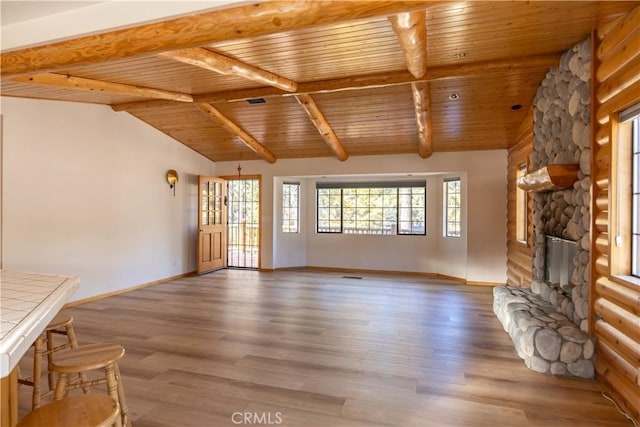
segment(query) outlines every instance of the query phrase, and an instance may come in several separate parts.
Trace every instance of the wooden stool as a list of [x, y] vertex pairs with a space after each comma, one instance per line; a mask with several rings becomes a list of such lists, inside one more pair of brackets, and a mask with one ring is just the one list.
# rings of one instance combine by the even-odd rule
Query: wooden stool
[[120, 421], [118, 403], [109, 396], [101, 394], [85, 394], [87, 395], [72, 396], [47, 404], [29, 413], [18, 423], [17, 427], [104, 427], [111, 426]]
[[[117, 425], [121, 424], [127, 426], [131, 425], [128, 415], [128, 410], [125, 399], [123, 386], [117, 362], [123, 357], [125, 350], [121, 345], [115, 344], [102, 343], [86, 345], [65, 350], [55, 353], [50, 369], [59, 375], [55, 389], [54, 400], [62, 400], [68, 391], [82, 387], [86, 394], [88, 387], [105, 384], [109, 395], [120, 404], [120, 416]], [[89, 381], [85, 378], [69, 382], [67, 377], [71, 374], [85, 374], [90, 370], [104, 369], [104, 378]]]
[[[33, 362], [33, 374], [31, 379], [18, 379], [19, 384], [28, 385], [33, 387], [32, 398], [32, 409], [38, 408], [42, 398], [53, 394], [55, 383], [54, 373], [47, 369], [49, 389], [44, 394], [41, 390], [42, 364], [42, 357], [47, 355], [48, 367], [52, 363], [53, 353], [67, 349], [79, 347], [73, 326], [73, 316], [63, 313], [58, 313], [47, 326], [42, 334], [38, 337], [33, 345], [34, 349]], [[54, 342], [54, 335], [62, 335], [66, 336], [66, 342], [56, 346]]]

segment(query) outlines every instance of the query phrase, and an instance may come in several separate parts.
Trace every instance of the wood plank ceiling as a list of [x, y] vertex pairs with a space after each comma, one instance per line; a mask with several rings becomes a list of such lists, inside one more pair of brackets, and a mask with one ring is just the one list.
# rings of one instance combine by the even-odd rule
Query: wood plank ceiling
[[[562, 52], [590, 35], [593, 29], [629, 11], [637, 2], [540, 1], [536, 2], [404, 2], [274, 1], [231, 8], [2, 54], [2, 95], [111, 105], [115, 111], [125, 111], [214, 161], [262, 159], [271, 162], [286, 158], [335, 157], [341, 160], [357, 155], [412, 153], [427, 159], [433, 152], [508, 148], [532, 103], [537, 88], [548, 69], [556, 64]], [[247, 102], [259, 98], [263, 103]]]

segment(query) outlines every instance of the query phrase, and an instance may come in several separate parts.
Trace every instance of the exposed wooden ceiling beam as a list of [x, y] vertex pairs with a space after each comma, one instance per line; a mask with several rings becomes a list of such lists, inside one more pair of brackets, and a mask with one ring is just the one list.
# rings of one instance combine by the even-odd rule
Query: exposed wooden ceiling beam
[[[321, 93], [372, 88], [446, 79], [451, 79], [504, 73], [516, 70], [547, 69], [557, 64], [561, 53], [524, 57], [515, 59], [489, 62], [468, 63], [435, 67], [430, 67], [423, 79], [417, 79], [407, 71], [391, 72], [365, 75], [336, 79], [303, 83], [298, 83], [298, 93]], [[204, 102], [215, 103], [250, 99], [255, 98], [279, 96], [284, 95], [281, 90], [271, 87], [255, 88], [216, 92], [194, 96], [195, 102]], [[116, 104], [111, 107], [116, 111], [120, 111], [161, 107], [172, 104], [165, 101], [145, 101], [141, 102]]]
[[188, 48], [160, 53], [159, 56], [166, 57], [177, 61], [220, 73], [226, 75], [234, 75], [258, 82], [259, 83], [278, 88], [288, 92], [295, 92], [298, 86], [296, 82], [286, 78], [243, 62], [237, 60], [211, 51], [204, 48]]
[[268, 149], [261, 144], [252, 136], [224, 115], [218, 110], [210, 104], [197, 102], [193, 104], [213, 121], [221, 126], [230, 133], [238, 138], [253, 151], [268, 162], [271, 163], [275, 163], [277, 159]]
[[344, 161], [348, 158], [348, 154], [332, 128], [310, 94], [300, 94], [295, 96], [298, 103], [302, 106], [313, 123], [329, 147], [340, 161]]
[[426, 11], [418, 11], [414, 12], [406, 12], [388, 17], [399, 40], [408, 70], [414, 77], [419, 78], [423, 77], [427, 70], [427, 43], [426, 20]]
[[422, 83], [413, 83], [411, 84], [414, 103], [419, 142], [419, 154], [421, 158], [427, 158], [431, 156], [433, 152], [432, 143], [432, 128], [431, 117], [430, 96], [428, 83], [424, 82]]
[[[461, 78], [505, 73], [516, 70], [547, 69], [552, 66], [556, 66], [561, 55], [561, 52], [553, 54], [547, 54], [494, 61], [488, 61], [431, 67], [427, 71], [424, 77], [418, 79], [406, 71], [400, 71], [361, 75], [322, 81], [304, 82], [298, 82], [298, 93], [321, 93], [389, 86], [419, 82]], [[211, 102], [225, 102], [283, 95], [281, 91], [271, 87], [263, 87], [251, 89], [243, 89], [232, 91], [223, 91], [195, 96], [196, 101]]]
[[1, 59], [1, 72], [3, 76], [49, 71], [66, 67], [99, 63], [110, 60], [183, 48], [200, 46], [209, 43], [243, 37], [251, 37], [351, 20], [392, 15], [403, 12], [423, 9], [439, 1], [271, 1], [256, 3], [177, 18], [165, 21], [81, 37], [76, 39], [3, 53]]
[[16, 82], [33, 84], [50, 86], [76, 90], [104, 92], [148, 98], [184, 102], [193, 102], [191, 95], [163, 90], [125, 84], [104, 81], [54, 73], [43, 73], [34, 75], [14, 77], [10, 79]]

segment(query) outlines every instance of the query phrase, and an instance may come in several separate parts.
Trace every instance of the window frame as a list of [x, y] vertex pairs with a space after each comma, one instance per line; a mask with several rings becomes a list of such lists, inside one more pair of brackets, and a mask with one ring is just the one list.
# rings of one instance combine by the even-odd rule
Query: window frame
[[640, 279], [640, 111], [633, 121], [632, 168], [632, 212], [631, 216], [632, 224], [632, 239], [631, 258], [632, 262], [631, 271], [631, 275]]
[[[640, 103], [621, 111], [612, 124], [611, 184], [609, 218], [609, 223], [612, 235], [610, 245], [610, 277], [615, 280], [640, 286], [640, 279], [639, 262], [634, 260], [640, 250], [633, 242], [633, 233], [639, 231], [633, 228], [633, 220], [638, 221], [640, 206], [634, 208], [634, 192], [638, 190], [638, 183], [634, 191], [634, 174], [638, 173], [639, 166], [634, 169], [634, 150], [640, 150]], [[636, 205], [640, 205], [640, 196], [635, 196]], [[640, 153], [635, 159], [640, 164]]]
[[[462, 238], [462, 182], [461, 177], [452, 177], [443, 179], [443, 237], [448, 238]], [[453, 193], [449, 194], [449, 183], [453, 182], [458, 182], [457, 191]], [[458, 203], [453, 205], [449, 204], [450, 195], [454, 195], [458, 194]], [[452, 221], [449, 220], [450, 209], [456, 209], [458, 215], [454, 214], [457, 218], [456, 220]], [[450, 225], [457, 224], [457, 233], [450, 230]]]
[[[282, 205], [281, 232], [284, 234], [300, 234], [300, 183], [296, 182], [284, 181], [282, 184]], [[296, 187], [295, 202], [295, 206], [292, 206], [290, 202], [291, 192], [290, 194], [284, 190], [289, 187]], [[294, 227], [286, 227], [287, 221], [288, 221], [290, 226], [293, 221]], [[285, 202], [287, 194], [289, 197], [289, 205]], [[292, 219], [290, 213], [295, 212], [294, 218]], [[290, 212], [287, 217], [286, 212]]]
[[[347, 234], [397, 236], [426, 236], [426, 209], [427, 197], [426, 180], [422, 181], [342, 182], [316, 182], [316, 234]], [[372, 210], [379, 211], [378, 219], [372, 219], [370, 214]], [[367, 203], [362, 206], [358, 206], [361, 197], [367, 197]], [[403, 204], [403, 196], [410, 196], [409, 205]], [[421, 214], [415, 214], [415, 210], [421, 210]], [[387, 214], [393, 212], [392, 216], [389, 220]], [[414, 197], [418, 197], [419, 201], [415, 204]], [[410, 224], [402, 228], [401, 223]], [[363, 228], [358, 224], [369, 224]], [[408, 188], [410, 192], [400, 193]], [[382, 202], [374, 198], [382, 198]], [[324, 196], [330, 199], [320, 199]], [[409, 215], [407, 220], [407, 209]], [[386, 205], [391, 202], [391, 206]]]

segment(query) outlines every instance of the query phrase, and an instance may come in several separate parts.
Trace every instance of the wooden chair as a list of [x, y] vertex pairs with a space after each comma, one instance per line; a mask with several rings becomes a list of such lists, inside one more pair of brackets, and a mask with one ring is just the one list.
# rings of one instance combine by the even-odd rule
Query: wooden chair
[[[55, 389], [54, 400], [59, 400], [64, 398], [68, 391], [80, 388], [87, 392], [89, 387], [106, 384], [107, 392], [120, 406], [120, 416], [116, 425], [123, 425], [129, 427], [131, 424], [125, 399], [123, 385], [118, 366], [118, 361], [123, 357], [125, 350], [121, 345], [104, 343], [85, 345], [55, 353], [50, 369], [59, 375]], [[69, 375], [78, 374], [85, 374], [94, 370], [104, 370], [104, 377], [92, 380], [88, 380], [86, 376], [77, 380], [69, 381]]]
[[118, 403], [112, 397], [102, 394], [84, 394], [86, 395], [70, 396], [44, 405], [28, 414], [18, 423], [17, 427], [106, 427], [119, 424], [120, 420], [119, 416], [120, 412]]
[[[27, 385], [33, 387], [32, 398], [32, 409], [39, 408], [41, 399], [52, 395], [55, 385], [55, 380], [54, 373], [48, 368], [52, 361], [54, 353], [60, 351], [71, 348], [77, 348], [78, 345], [73, 325], [74, 320], [72, 316], [65, 313], [59, 313], [47, 326], [44, 331], [36, 340], [33, 345], [34, 349], [32, 377], [19, 379], [19, 384]], [[45, 355], [47, 358], [48, 391], [42, 392], [41, 381], [43, 374], [42, 359]], [[62, 335], [66, 338], [64, 343], [56, 345], [54, 338], [57, 335]]]

